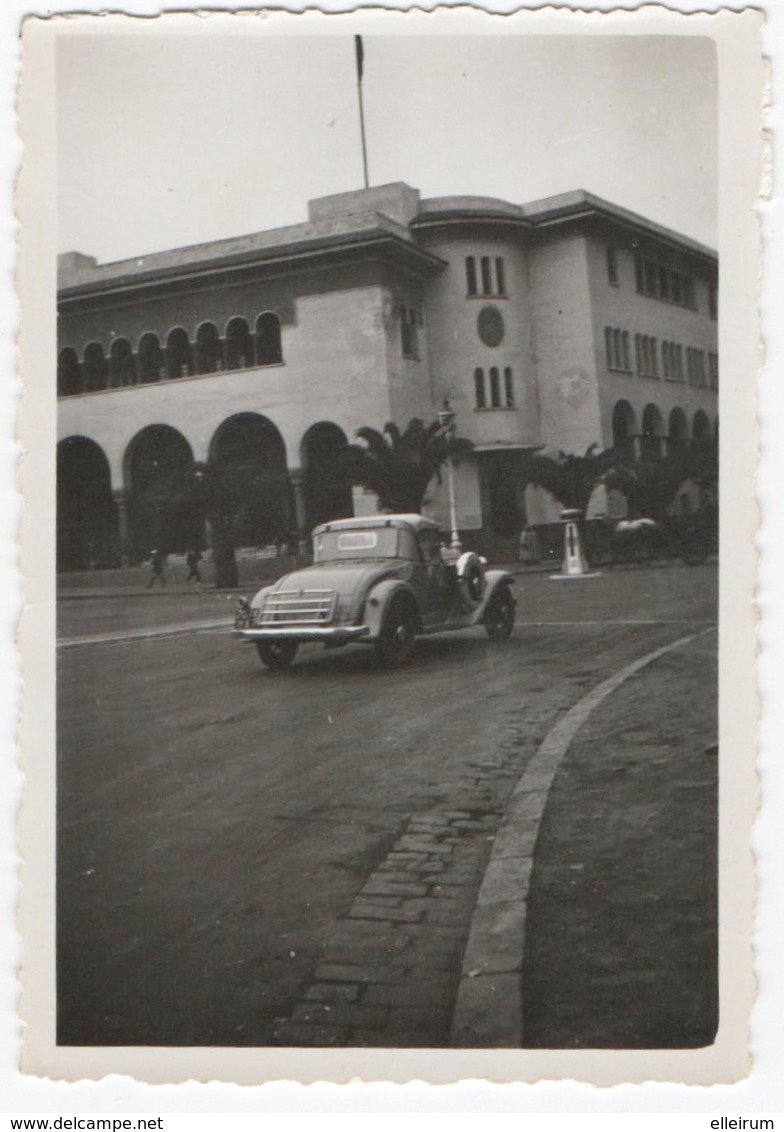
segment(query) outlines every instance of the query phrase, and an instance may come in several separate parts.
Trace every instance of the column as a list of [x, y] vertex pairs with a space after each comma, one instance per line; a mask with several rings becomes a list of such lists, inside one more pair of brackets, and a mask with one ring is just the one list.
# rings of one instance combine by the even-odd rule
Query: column
[[120, 546], [121, 563], [124, 568], [131, 565], [130, 551], [129, 504], [130, 494], [126, 489], [113, 489], [113, 497], [118, 509], [118, 515]]
[[298, 543], [298, 550], [301, 555], [309, 552], [309, 532], [307, 528], [307, 521], [304, 478], [304, 472], [300, 469], [294, 469], [289, 472], [289, 480], [294, 498]]

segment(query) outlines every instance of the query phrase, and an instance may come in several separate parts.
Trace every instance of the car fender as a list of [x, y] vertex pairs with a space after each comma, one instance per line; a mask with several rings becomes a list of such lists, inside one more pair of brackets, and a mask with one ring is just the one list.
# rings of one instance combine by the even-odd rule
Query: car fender
[[363, 624], [367, 625], [370, 631], [370, 638], [375, 639], [380, 635], [389, 609], [394, 599], [402, 594], [410, 601], [417, 612], [417, 620], [421, 628], [421, 623], [419, 610], [415, 595], [411, 587], [398, 579], [385, 579], [372, 587], [365, 600]]
[[489, 604], [501, 586], [511, 587], [517, 580], [515, 575], [505, 571], [491, 570], [485, 573], [486, 586], [481, 603], [474, 612], [472, 619], [473, 624], [481, 622]]

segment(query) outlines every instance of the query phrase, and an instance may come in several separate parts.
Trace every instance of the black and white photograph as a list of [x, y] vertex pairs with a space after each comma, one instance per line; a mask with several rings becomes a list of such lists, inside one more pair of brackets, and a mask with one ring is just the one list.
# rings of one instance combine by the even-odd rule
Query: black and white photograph
[[[742, 485], [753, 454], [736, 441], [754, 395], [742, 334], [727, 359], [723, 324], [737, 318], [723, 278], [720, 53], [745, 18], [728, 12], [724, 40], [674, 12], [613, 22], [498, 23], [488, 16], [449, 13], [330, 17], [83, 17], [36, 30], [51, 54], [55, 292], [46, 310], [55, 372], [45, 374], [53, 510], [43, 567], [57, 584], [52, 776], [54, 860], [51, 1045], [74, 1076], [80, 1054], [149, 1051], [149, 1081], [200, 1077], [187, 1051], [265, 1051], [273, 1078], [278, 1054], [299, 1050], [302, 1066], [325, 1051], [409, 1057], [402, 1073], [452, 1081], [498, 1054], [501, 1079], [536, 1079], [561, 1053], [576, 1080], [734, 1080], [742, 1071], [751, 992], [749, 824], [753, 815], [753, 766], [737, 737], [749, 715], [744, 675], [730, 728], [719, 667], [719, 626], [745, 650], [752, 632], [743, 572], [726, 569], [727, 542], [754, 543], [754, 511], [726, 526], [726, 460]], [[728, 783], [734, 783], [741, 852], [723, 852]], [[607, 1058], [632, 1055], [616, 1073]]]

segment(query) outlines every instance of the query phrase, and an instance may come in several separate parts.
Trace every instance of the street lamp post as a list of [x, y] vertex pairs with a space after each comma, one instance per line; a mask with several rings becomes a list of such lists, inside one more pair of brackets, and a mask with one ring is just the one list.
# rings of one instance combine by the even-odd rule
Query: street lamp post
[[442, 407], [437, 415], [439, 423], [446, 433], [448, 446], [447, 469], [451, 532], [450, 549], [458, 553], [462, 550], [462, 546], [457, 528], [452, 451], [451, 443], [455, 428], [454, 424], [455, 412], [451, 408], [448, 398], [444, 398]]

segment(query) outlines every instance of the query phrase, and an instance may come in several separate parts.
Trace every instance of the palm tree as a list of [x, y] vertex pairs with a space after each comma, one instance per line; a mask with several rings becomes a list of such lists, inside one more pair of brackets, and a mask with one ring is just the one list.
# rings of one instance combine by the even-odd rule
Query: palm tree
[[473, 448], [470, 440], [455, 437], [437, 420], [426, 426], [420, 418], [413, 418], [402, 432], [396, 424], [388, 422], [381, 431], [371, 427], [357, 429], [357, 437], [365, 443], [349, 445], [341, 461], [343, 471], [350, 483], [360, 485], [376, 493], [381, 509], [396, 513], [417, 513], [421, 510], [429, 484], [436, 477], [440, 483], [440, 469], [449, 457], [457, 460]]
[[560, 452], [555, 457], [540, 451], [530, 456], [527, 463], [529, 483], [546, 489], [560, 502], [564, 509], [577, 509], [585, 513], [594, 489], [601, 483], [607, 481], [608, 473], [620, 464], [618, 453], [614, 449], [598, 450], [599, 446], [593, 443], [582, 456]]

